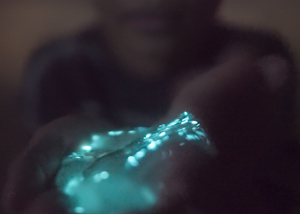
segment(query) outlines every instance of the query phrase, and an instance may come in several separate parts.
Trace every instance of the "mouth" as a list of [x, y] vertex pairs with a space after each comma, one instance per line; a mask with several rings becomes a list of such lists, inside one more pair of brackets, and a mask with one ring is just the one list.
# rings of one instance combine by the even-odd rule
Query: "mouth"
[[176, 13], [171, 13], [149, 12], [131, 12], [133, 13], [128, 13], [121, 16], [120, 19], [124, 24], [126, 26], [133, 30], [138, 31], [136, 32], [153, 33], [157, 33], [170, 32], [175, 29], [176, 25], [178, 25], [178, 22], [180, 18], [180, 15]]

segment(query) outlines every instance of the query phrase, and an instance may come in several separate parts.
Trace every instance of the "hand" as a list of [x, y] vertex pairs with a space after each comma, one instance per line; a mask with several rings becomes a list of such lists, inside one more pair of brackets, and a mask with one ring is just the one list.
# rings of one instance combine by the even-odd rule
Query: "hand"
[[[266, 59], [255, 59], [255, 57], [242, 54], [234, 54], [224, 62], [195, 78], [182, 89], [174, 101], [169, 116], [172, 120], [179, 114], [186, 110], [191, 112], [197, 117], [201, 119], [209, 134], [220, 150], [220, 156], [199, 173], [200, 177], [193, 178], [187, 188], [182, 188], [188, 181], [176, 179], [181, 177], [182, 171], [177, 169], [186, 169], [185, 161], [174, 160], [174, 170], [166, 177], [170, 192], [167, 192], [168, 204], [175, 204], [184, 197], [190, 194], [185, 191], [194, 187], [193, 200], [202, 201], [195, 209], [200, 210], [204, 207], [212, 207], [219, 203], [224, 211], [233, 207], [238, 208], [252, 205], [253, 199], [260, 196], [249, 180], [243, 179], [253, 174], [253, 166], [261, 161], [253, 161], [253, 157], [265, 155], [268, 148], [272, 147], [268, 141], [274, 142], [273, 132], [278, 124], [277, 118], [273, 118], [276, 110], [274, 107], [276, 91], [283, 85], [281, 75], [288, 76], [288, 69], [281, 69], [278, 75], [273, 76], [271, 72], [266, 71], [258, 64], [262, 63], [264, 68]], [[93, 133], [98, 133], [106, 129], [100, 129], [104, 125], [89, 119], [69, 117], [60, 120], [48, 125], [39, 131], [32, 141], [30, 147], [16, 160], [11, 168], [8, 181], [4, 195], [5, 199], [5, 204], [8, 210], [17, 211], [27, 210], [28, 214], [43, 213], [66, 213], [66, 207], [62, 206], [61, 200], [67, 201], [60, 193], [50, 186], [60, 165], [62, 159], [73, 151], [80, 141]], [[272, 57], [270, 61], [275, 60], [282, 64], [286, 62], [280, 58]], [[231, 197], [228, 203], [223, 202], [226, 198]], [[187, 198], [192, 200], [191, 195]]]
[[[243, 140], [251, 135], [257, 138], [261, 133], [269, 138], [274, 129], [285, 128], [280, 126], [285, 118], [280, 118], [278, 106], [278, 97], [284, 87], [286, 87], [287, 79], [291, 77], [289, 64], [286, 60], [279, 56], [267, 56], [260, 58], [256, 57], [245, 50], [235, 50], [227, 53], [220, 64], [204, 72], [199, 73], [184, 85], [175, 98], [167, 118], [172, 118], [179, 113], [184, 111], [188, 111], [195, 115], [201, 121], [213, 140], [217, 143], [224, 141], [228, 142]], [[228, 148], [228, 145], [223, 146]]]
[[110, 130], [106, 125], [92, 119], [83, 117], [70, 117], [60, 119], [49, 124], [39, 130], [31, 141], [29, 148], [20, 155], [13, 163], [10, 168], [8, 177], [4, 192], [4, 206], [9, 213], [22, 212], [26, 211], [30, 214], [47, 213], [65, 213], [66, 209], [63, 205], [67, 202], [63, 195], [58, 192], [52, 185], [63, 158], [73, 152], [82, 140], [88, 139], [92, 134]]
[[[286, 143], [288, 131], [286, 127], [286, 118], [279, 114], [278, 103], [280, 91], [285, 87], [290, 74], [290, 70], [288, 62], [280, 56], [268, 56], [259, 58], [244, 51], [240, 50], [231, 52], [219, 65], [199, 74], [182, 87], [174, 101], [169, 114], [169, 119], [183, 111], [189, 111], [196, 116], [219, 150], [219, 155], [214, 161], [207, 165], [206, 170], [202, 170], [193, 189], [199, 189], [197, 197], [198, 206], [216, 213], [222, 213], [226, 211], [234, 213], [264, 213], [261, 209], [266, 209], [267, 205], [262, 202], [265, 198], [273, 197], [260, 191], [256, 182], [262, 176], [270, 176], [269, 172], [280, 174], [277, 167], [271, 168], [276, 156], [282, 152], [279, 148]], [[287, 166], [285, 162], [280, 166]]]

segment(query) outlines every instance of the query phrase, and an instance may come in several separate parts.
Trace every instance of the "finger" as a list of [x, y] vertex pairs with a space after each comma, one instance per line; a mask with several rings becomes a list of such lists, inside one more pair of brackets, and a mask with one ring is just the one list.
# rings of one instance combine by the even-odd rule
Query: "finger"
[[79, 117], [68, 117], [54, 122], [41, 129], [32, 140], [30, 143], [30, 147], [17, 158], [9, 169], [7, 183], [4, 190], [4, 205], [7, 210], [18, 211], [24, 210], [27, 204], [28, 204], [43, 192], [52, 187], [54, 177], [61, 164], [61, 160], [77, 147], [81, 140], [92, 134], [90, 133], [97, 133], [103, 131], [103, 125], [96, 121], [92, 121]]
[[189, 111], [198, 116], [199, 110], [199, 106], [201, 107], [201, 111], [208, 110], [213, 112], [214, 108], [224, 101], [232, 99], [235, 96], [240, 95], [252, 86], [257, 86], [262, 79], [262, 77], [253, 64], [249, 57], [242, 55], [238, 55], [233, 59], [229, 60], [211, 69], [195, 78], [188, 85], [185, 89], [181, 91], [176, 101], [175, 109], [173, 109], [175, 115], [183, 111]]

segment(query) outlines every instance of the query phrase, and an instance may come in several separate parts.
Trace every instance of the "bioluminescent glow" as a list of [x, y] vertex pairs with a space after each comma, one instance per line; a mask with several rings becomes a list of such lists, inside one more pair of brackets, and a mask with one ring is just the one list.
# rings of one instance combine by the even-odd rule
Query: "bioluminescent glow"
[[127, 159], [128, 163], [134, 167], [138, 166], [139, 164], [135, 157], [133, 156], [129, 156]]
[[69, 195], [73, 195], [75, 193], [78, 186], [84, 179], [81, 175], [80, 177], [76, 177], [71, 179], [67, 184], [65, 187], [64, 192], [65, 194]]
[[106, 171], [104, 171], [100, 173], [101, 178], [104, 180], [109, 178], [109, 173]]
[[191, 124], [196, 125], [199, 123], [196, 121], [191, 121]]
[[143, 149], [139, 151], [133, 156], [137, 159], [140, 159], [144, 157], [146, 153], [147, 150], [145, 149]]
[[152, 141], [147, 147], [148, 150], [156, 150], [157, 148], [157, 146], [155, 142], [156, 141]]
[[109, 178], [110, 174], [106, 171], [102, 171], [102, 172], [95, 174], [93, 177], [94, 182], [95, 182], [97, 183], [103, 181], [101, 180], [105, 180]]
[[200, 136], [202, 137], [206, 137], [206, 134], [202, 131], [200, 131], [196, 130], [195, 133]]
[[166, 134], [166, 132], [162, 132], [158, 135], [161, 137], [165, 136]]
[[119, 131], [109, 131], [108, 134], [110, 136], [119, 136], [123, 134], [125, 132], [121, 130]]
[[86, 211], [85, 210], [83, 207], [77, 207], [75, 208], [74, 209], [75, 213], [82, 214]]
[[180, 136], [184, 136], [185, 134], [185, 132], [181, 131], [179, 131], [178, 134]]
[[72, 154], [67, 157], [72, 158], [80, 159], [84, 156], [77, 154], [79, 153], [73, 152]]
[[162, 140], [163, 141], [167, 141], [171, 138], [167, 135], [163, 137]]
[[90, 152], [92, 149], [92, 147], [88, 145], [83, 145], [81, 148], [82, 150], [86, 152]]
[[[160, 167], [168, 166], [167, 162], [170, 157], [185, 149], [180, 147], [182, 147], [192, 143], [198, 146], [201, 156], [206, 154], [208, 158], [215, 154], [214, 148], [211, 144], [204, 131], [191, 114], [184, 112], [179, 117], [167, 124], [162, 124], [155, 129], [139, 127], [128, 131], [110, 131], [103, 134], [95, 134], [91, 136], [91, 142], [82, 144], [78, 152], [74, 152], [63, 161], [63, 165], [57, 176], [57, 185], [60, 190], [70, 197], [74, 206], [72, 212], [79, 213], [96, 213], [117, 214], [131, 213], [135, 211], [140, 211], [144, 212], [153, 207], [159, 202], [162, 188], [165, 185], [163, 177], [166, 170]], [[107, 150], [103, 149], [110, 141], [114, 143], [126, 138], [131, 140], [123, 146], [111, 151], [112, 146]], [[66, 182], [61, 182], [65, 178]]]
[[138, 132], [134, 130], [131, 130], [127, 132], [130, 134], [136, 134]]
[[152, 191], [148, 188], [143, 188], [141, 192], [142, 192], [142, 194], [147, 202], [151, 204], [155, 205], [155, 204], [157, 200], [157, 198], [153, 191]]
[[159, 139], [155, 141], [156, 145], [158, 145], [158, 146], [162, 144], [162, 140]]
[[91, 141], [98, 141], [102, 138], [101, 137], [100, 135], [92, 135], [91, 139], [93, 140]]
[[186, 136], [186, 140], [196, 140], [200, 138], [196, 135], [192, 134], [187, 134]]

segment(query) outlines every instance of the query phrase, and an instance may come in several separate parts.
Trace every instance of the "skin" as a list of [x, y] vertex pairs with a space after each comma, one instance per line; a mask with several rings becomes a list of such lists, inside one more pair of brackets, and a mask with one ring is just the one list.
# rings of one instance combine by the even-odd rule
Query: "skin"
[[[155, 78], [159, 78], [163, 76], [168, 72], [176, 72], [178, 65], [173, 66], [179, 57], [182, 64], [181, 67], [186, 67], [191, 64], [191, 59], [194, 54], [196, 46], [201, 47], [211, 32], [211, 27], [214, 22], [214, 15], [220, 0], [213, 0], [209, 1], [205, 0], [161, 0], [151, 1], [127, 0], [96, 0], [95, 4], [101, 16], [101, 27], [108, 45], [113, 52], [112, 55], [121, 66], [130, 74], [145, 80], [153, 81]], [[179, 17], [171, 20], [173, 26], [161, 32], [147, 33], [141, 32], [129, 26], [126, 22], [126, 17], [131, 16], [137, 13], [148, 13], [149, 11], [154, 12], [160, 12], [164, 14], [174, 14]]]
[[[223, 213], [278, 213], [274, 208], [263, 203], [263, 196], [252, 181], [257, 175], [256, 168], [261, 162], [269, 160], [267, 155], [271, 148], [283, 139], [285, 135], [277, 135], [282, 129], [275, 116], [275, 95], [285, 84], [289, 74], [289, 65], [285, 59], [279, 56], [271, 56], [259, 57], [248, 48], [229, 48], [218, 55], [219, 61], [214, 66], [186, 79], [178, 91], [167, 114], [157, 124], [173, 119], [181, 112], [187, 110], [194, 114], [206, 128], [209, 135], [216, 144], [219, 150], [219, 156], [200, 172], [201, 176], [195, 181], [191, 182], [182, 175], [182, 161], [174, 160], [173, 167], [166, 176], [167, 190], [164, 194], [164, 198], [157, 210], [163, 213], [172, 212], [173, 205], [188, 200], [186, 189], [182, 190], [181, 187], [186, 185], [190, 188], [199, 190], [196, 197], [203, 202], [189, 209], [193, 213], [204, 210], [208, 213], [220, 213], [219, 207]], [[211, 33], [209, 26], [213, 26], [215, 11], [220, 1], [215, 0], [163, 0], [150, 1], [132, 0], [99, 0], [95, 2], [101, 16], [101, 27], [110, 50], [116, 62], [129, 74], [143, 81], [154, 81], [161, 78], [169, 72], [175, 72], [179, 69], [192, 67], [193, 61], [188, 53], [194, 54], [198, 50], [194, 50], [195, 42], [194, 37], [198, 38], [200, 44], [205, 44], [207, 38]], [[11, 166], [4, 194], [4, 203], [7, 210], [12, 211], [22, 211], [27, 210], [27, 214], [44, 213], [66, 213], [65, 208], [61, 202], [65, 199], [50, 184], [60, 166], [61, 160], [74, 149], [81, 140], [93, 133], [105, 130], [100, 122], [81, 116], [70, 116], [53, 122], [40, 129], [31, 141], [29, 148], [20, 155]], [[173, 12], [179, 12], [182, 16], [175, 28], [170, 31], [148, 34], [142, 33], [130, 28], [117, 18], [128, 12], [139, 10], [149, 9]], [[188, 55], [175, 68], [170, 62], [175, 62], [184, 55]], [[272, 72], [272, 65], [277, 64], [281, 65], [276, 67], [276, 73]], [[191, 155], [191, 163], [195, 157]], [[267, 159], [253, 158], [257, 156]], [[183, 214], [191, 212], [184, 210]]]

